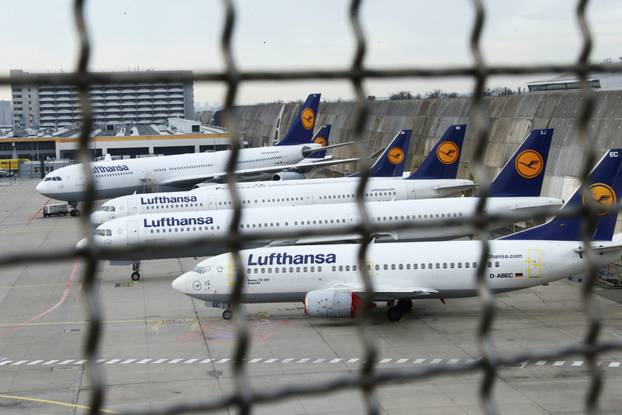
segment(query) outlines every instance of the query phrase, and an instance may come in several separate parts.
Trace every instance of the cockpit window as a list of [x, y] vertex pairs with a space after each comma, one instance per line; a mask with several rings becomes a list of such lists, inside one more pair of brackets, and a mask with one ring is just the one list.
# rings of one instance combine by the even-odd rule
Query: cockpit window
[[97, 229], [96, 234], [96, 235], [101, 236], [112, 236], [112, 231], [109, 229]]
[[52, 179], [55, 181], [60, 181], [62, 180], [61, 177], [57, 176], [56, 176]]
[[52, 179], [52, 177], [46, 177], [45, 176], [44, 181], [51, 181]]
[[112, 231], [110, 229], [106, 229], [106, 236], [110, 236], [112, 235]]
[[103, 206], [103, 211], [108, 212], [115, 212], [115, 207], [113, 206]]

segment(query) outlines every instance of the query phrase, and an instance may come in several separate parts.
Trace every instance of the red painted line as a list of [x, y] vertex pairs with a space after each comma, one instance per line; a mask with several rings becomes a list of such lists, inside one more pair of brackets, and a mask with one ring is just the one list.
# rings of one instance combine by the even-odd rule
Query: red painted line
[[46, 310], [36, 315], [25, 321], [8, 326], [1, 330], [0, 331], [0, 337], [11, 333], [17, 329], [35, 321], [45, 316], [55, 310], [63, 304], [66, 300], [73, 285], [73, 283], [77, 274], [78, 266], [78, 260], [74, 260], [73, 266], [70, 274], [65, 284], [65, 288], [58, 302]]
[[27, 222], [27, 224], [29, 224], [37, 217], [41, 214], [43, 208], [51, 199], [52, 198], [48, 198], [39, 208], [32, 216], [30, 216]]

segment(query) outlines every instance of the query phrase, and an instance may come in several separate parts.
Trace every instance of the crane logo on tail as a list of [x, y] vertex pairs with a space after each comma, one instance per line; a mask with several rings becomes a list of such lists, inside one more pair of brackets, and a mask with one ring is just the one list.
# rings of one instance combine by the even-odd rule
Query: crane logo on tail
[[459, 149], [456, 143], [449, 141], [445, 141], [440, 143], [437, 149], [437, 157], [441, 163], [446, 164], [452, 164], [458, 160], [459, 156]]
[[404, 151], [399, 147], [394, 147], [390, 148], [387, 154], [387, 159], [391, 164], [395, 165], [399, 165], [404, 159]]
[[302, 125], [306, 130], [310, 130], [314, 127], [315, 121], [315, 115], [314, 111], [310, 108], [305, 108], [302, 112], [301, 117], [301, 121]]
[[[616, 203], [616, 195], [614, 190], [609, 185], [602, 183], [595, 183], [588, 188], [591, 193], [595, 203], [602, 206], [606, 208], [611, 206]], [[597, 209], [596, 214], [600, 216], [607, 214], [607, 210], [599, 211]], [[584, 204], [586, 204], [586, 201], [584, 197]]]
[[520, 176], [525, 178], [530, 179], [537, 177], [542, 171], [544, 167], [544, 163], [542, 155], [538, 152], [534, 150], [525, 150], [518, 155], [515, 160], [515, 167]]
[[314, 139], [314, 143], [321, 145], [323, 147], [325, 147], [327, 145], [327, 141], [324, 137], [320, 136]]

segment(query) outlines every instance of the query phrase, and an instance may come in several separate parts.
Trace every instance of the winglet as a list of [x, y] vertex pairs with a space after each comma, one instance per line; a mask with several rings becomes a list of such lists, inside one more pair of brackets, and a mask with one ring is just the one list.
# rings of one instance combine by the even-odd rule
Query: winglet
[[[590, 184], [589, 189], [597, 203], [609, 208], [617, 203], [617, 194], [622, 194], [622, 177], [620, 170], [622, 159], [622, 149], [609, 149], [590, 174], [588, 180]], [[581, 232], [584, 218], [580, 216], [576, 217], [555, 217], [544, 224], [500, 238], [507, 240], [546, 240], [581, 241]], [[592, 237], [593, 241], [611, 241], [613, 234], [618, 212], [604, 213], [597, 217], [596, 227]], [[563, 211], [584, 203], [580, 188], [578, 188], [572, 196], [560, 210]]]
[[310, 144], [312, 138], [321, 94], [317, 93], [308, 96], [290, 127], [287, 133], [276, 145], [279, 146], [289, 145]]
[[[324, 147], [329, 145], [329, 140], [331, 129], [331, 124], [323, 124], [317, 131], [313, 137], [312, 140], [313, 143], [319, 144]], [[319, 151], [311, 154], [308, 158], [324, 158], [326, 155], [326, 151]]]
[[529, 196], [536, 197], [540, 195], [550, 147], [552, 141], [553, 129], [534, 129], [497, 175], [490, 185], [490, 196], [499, 197], [527, 197]]
[[458, 168], [466, 129], [466, 125], [452, 125], [447, 130], [418, 169], [411, 174], [407, 179], [455, 179], [457, 176]]

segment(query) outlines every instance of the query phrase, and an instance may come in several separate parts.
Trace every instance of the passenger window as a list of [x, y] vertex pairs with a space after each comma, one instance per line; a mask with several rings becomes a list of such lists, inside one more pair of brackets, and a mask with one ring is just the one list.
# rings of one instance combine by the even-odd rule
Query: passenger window
[[400, 270], [403, 270], [403, 264], [400, 263], [398, 266], [399, 271]]
[[314, 266], [310, 266], [310, 272], [315, 272], [315, 267]]
[[465, 262], [465, 268], [469, 268], [470, 267], [470, 263], [469, 262]]
[[495, 267], [500, 267], [500, 262], [499, 261], [495, 261]]
[[357, 270], [357, 266], [355, 265], [352, 266], [352, 271], [356, 271]]
[[299, 273], [300, 273], [300, 267], [296, 267], [296, 272]]
[[391, 270], [395, 270], [396, 269], [396, 265], [395, 264], [391, 264]]
[[307, 273], [305, 272], [307, 272], [307, 268], [305, 265], [303, 268], [303, 272]]
[[343, 270], [343, 266], [342, 265], [338, 265], [340, 266], [338, 267], [340, 272], [344, 271]]
[[377, 271], [380, 270], [380, 267], [377, 263], [375, 266], [375, 270]]
[[388, 270], [389, 268], [387, 264], [384, 264], [383, 267], [384, 270]]
[[332, 271], [335, 272], [337, 268], [335, 268], [337, 267], [333, 265], [332, 267]]
[[452, 261], [452, 263], [450, 263], [450, 267], [452, 270], [455, 266], [455, 265]]
[[436, 268], [439, 269], [440, 269], [440, 263], [436, 263]]
[[447, 267], [447, 263], [443, 263], [443, 268], [446, 269]]
[[460, 262], [458, 262], [457, 265], [458, 268], [462, 268], [462, 263]]
[[272, 267], [268, 268], [268, 273], [272, 273], [272, 268], [270, 268]]
[[345, 268], [346, 271], [350, 271], [350, 266], [348, 265], [346, 265]]
[[264, 274], [265, 272], [265, 268], [261, 268], [261, 273]]

